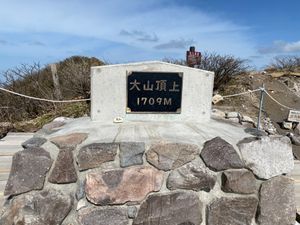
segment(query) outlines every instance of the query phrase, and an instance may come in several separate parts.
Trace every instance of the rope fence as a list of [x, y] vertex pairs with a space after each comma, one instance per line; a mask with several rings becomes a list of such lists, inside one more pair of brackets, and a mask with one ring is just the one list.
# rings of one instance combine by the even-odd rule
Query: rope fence
[[[11, 94], [26, 98], [39, 101], [42, 101], [54, 103], [69, 103], [82, 102], [91, 100], [90, 98], [86, 99], [67, 100], [55, 100], [40, 98], [26, 95], [22, 94], [6, 89], [0, 87], [0, 90]], [[253, 93], [257, 92], [262, 91], [272, 100], [279, 105], [287, 109], [291, 110], [295, 109], [281, 103], [272, 96], [263, 88], [259, 88], [254, 90], [249, 90], [244, 92], [228, 95], [222, 96], [222, 98], [228, 98], [235, 97], [239, 96]], [[1, 107], [1, 108], [5, 108], [4, 107]], [[8, 108], [9, 107], [5, 107], [6, 108]]]
[[68, 100], [54, 100], [41, 98], [35, 97], [30, 96], [22, 94], [9, 90], [5, 89], [0, 87], [0, 91], [1, 90], [8, 93], [16, 95], [22, 97], [34, 100], [41, 101], [49, 102], [54, 103], [68, 103], [81, 102], [90, 100], [90, 98], [88, 99], [84, 99]]

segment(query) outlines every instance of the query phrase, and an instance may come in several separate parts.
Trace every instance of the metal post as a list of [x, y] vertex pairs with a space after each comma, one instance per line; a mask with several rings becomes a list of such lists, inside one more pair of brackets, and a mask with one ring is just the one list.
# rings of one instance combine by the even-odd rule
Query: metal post
[[260, 89], [261, 89], [260, 101], [259, 110], [258, 116], [257, 127], [257, 131], [261, 130], [260, 129], [260, 123], [262, 110], [264, 97], [265, 87], [264, 83]]

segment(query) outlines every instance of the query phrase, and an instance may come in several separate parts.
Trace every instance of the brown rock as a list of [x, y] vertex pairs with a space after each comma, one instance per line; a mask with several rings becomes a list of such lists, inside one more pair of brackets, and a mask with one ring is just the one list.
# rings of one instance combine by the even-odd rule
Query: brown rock
[[149, 196], [141, 205], [137, 217], [133, 220], [133, 225], [156, 225], [154, 224], [161, 225], [200, 225], [202, 221], [202, 204], [199, 199], [196, 193], [192, 192], [184, 192], [172, 192], [165, 194], [154, 194]]
[[128, 225], [129, 221], [128, 217], [127, 216], [127, 212], [126, 208], [122, 207], [102, 207], [100, 208], [93, 207], [89, 208], [85, 208], [80, 210], [78, 214], [80, 225]]
[[214, 201], [208, 206], [207, 211], [207, 224], [210, 225], [251, 225], [256, 212], [258, 200], [253, 197], [247, 197], [227, 198], [223, 197]]
[[17, 196], [13, 199], [2, 215], [0, 219], [0, 224], [7, 225], [56, 225], [61, 224], [70, 211], [72, 206], [73, 201], [71, 197], [60, 192], [55, 190], [45, 190], [40, 192], [32, 192], [28, 194]]
[[50, 169], [53, 162], [48, 152], [41, 148], [30, 148], [25, 150], [18, 152], [13, 156], [13, 160], [11, 169], [8, 181], [6, 185], [4, 195], [15, 195], [27, 192], [33, 190], [39, 190], [43, 188], [45, 178], [46, 174]]
[[256, 192], [256, 180], [252, 172], [251, 172], [247, 170], [228, 170], [230, 171], [225, 171], [222, 175], [222, 181], [223, 185], [222, 186], [222, 190], [225, 192], [230, 192], [244, 194], [250, 194]]
[[64, 149], [59, 151], [59, 153], [53, 169], [48, 179], [49, 182], [54, 183], [60, 184], [73, 183], [77, 181], [77, 177], [76, 170], [74, 165], [73, 154], [69, 149]]
[[152, 144], [150, 148], [147, 152], [146, 154], [148, 162], [157, 168], [166, 171], [177, 168], [193, 160], [198, 155], [200, 150], [198, 146], [197, 145], [180, 143], [158, 143], [156, 144]]
[[59, 148], [61, 149], [68, 148], [76, 148], [76, 146], [84, 141], [88, 136], [88, 134], [86, 133], [72, 133], [74, 134], [70, 134], [61, 136], [54, 137], [49, 140]]
[[167, 185], [168, 189], [172, 190], [179, 189], [185, 189], [197, 191], [203, 190], [206, 191], [210, 191], [214, 187], [217, 178], [215, 174], [206, 167], [203, 162], [199, 159], [189, 163], [179, 168], [178, 168], [171, 172], [167, 180]]
[[79, 168], [79, 170], [84, 170], [99, 167], [102, 163], [114, 160], [117, 153], [118, 148], [118, 144], [112, 143], [95, 143], [93, 144], [87, 145], [81, 148], [77, 156], [77, 161]]
[[103, 205], [122, 204], [128, 202], [140, 202], [151, 192], [160, 190], [163, 180], [163, 172], [149, 166], [134, 166], [123, 169], [115, 169], [111, 170], [103, 171], [99, 173], [88, 173], [86, 177], [86, 184], [85, 188], [87, 199], [91, 202], [98, 205]]
[[238, 154], [232, 145], [231, 145], [220, 137], [217, 137], [209, 141], [205, 142], [204, 147], [201, 152], [201, 156], [206, 165], [210, 168], [216, 171], [219, 171], [234, 168], [243, 168], [244, 164], [240, 158]]
[[291, 224], [291, 225], [295, 224], [296, 211], [295, 198], [294, 185], [294, 181], [288, 177], [282, 176], [278, 176], [264, 182], [261, 187], [260, 193], [260, 197], [259, 208], [260, 208], [258, 216], [258, 223], [261, 225], [276, 225]]

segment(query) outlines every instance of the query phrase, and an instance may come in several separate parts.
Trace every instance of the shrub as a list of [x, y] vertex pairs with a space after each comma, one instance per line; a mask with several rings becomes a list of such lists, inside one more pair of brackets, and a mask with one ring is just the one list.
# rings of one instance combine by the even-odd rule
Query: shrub
[[[55, 99], [54, 88], [50, 66], [42, 66], [38, 63], [34, 63], [33, 65], [22, 65], [12, 69], [10, 69], [2, 73], [3, 80], [0, 84], [1, 87], [20, 93], [31, 96], [48, 99]], [[104, 64], [103, 62], [95, 58], [91, 58], [78, 56], [73, 56], [61, 62], [57, 63], [57, 71], [59, 79], [61, 95], [63, 99], [81, 99], [90, 97], [90, 67]], [[0, 105], [0, 121], [9, 121], [13, 122], [18, 121], [35, 118], [44, 114], [50, 112], [59, 116], [72, 116], [69, 111], [62, 109], [70, 108], [72, 103], [60, 103], [56, 104], [28, 99], [3, 92], [0, 91], [0, 96], [1, 100]], [[74, 112], [75, 116], [80, 116], [86, 114], [88, 106], [83, 106], [70, 111]], [[82, 103], [86, 105], [89, 103]]]
[[300, 71], [300, 57], [298, 56], [276, 56], [266, 70], [273, 71], [281, 71], [296, 72]]
[[[209, 53], [205, 52], [204, 54], [203, 52], [201, 59], [201, 63], [198, 68], [201, 69], [205, 70], [212, 71], [215, 73], [214, 85], [214, 89], [219, 89], [221, 85], [225, 84], [234, 76], [248, 72], [249, 66], [245, 63], [247, 63], [247, 60], [240, 59], [230, 55], [222, 55], [215, 53]], [[162, 60], [166, 62], [167, 62], [186, 66], [186, 62], [183, 60], [181, 60], [166, 58]]]

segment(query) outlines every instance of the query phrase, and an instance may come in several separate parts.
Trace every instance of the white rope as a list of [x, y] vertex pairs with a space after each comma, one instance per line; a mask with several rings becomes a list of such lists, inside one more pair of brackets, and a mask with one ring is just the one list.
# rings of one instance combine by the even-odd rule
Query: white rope
[[223, 96], [221, 97], [226, 98], [234, 97], [247, 94], [253, 93], [259, 91], [261, 91], [261, 89], [257, 89], [253, 90], [249, 90], [245, 92], [235, 94]]
[[294, 110], [294, 108], [289, 107], [285, 105], [284, 105], [278, 101], [273, 97], [265, 90], [263, 91], [275, 102], [281, 106], [285, 108], [290, 110]]
[[91, 99], [85, 99], [69, 100], [53, 100], [41, 98], [35, 97], [30, 96], [22, 94], [12, 91], [5, 89], [0, 87], [0, 90], [22, 97], [31, 99], [35, 100], [48, 102], [55, 103], [65, 103], [80, 102], [87, 101]]

